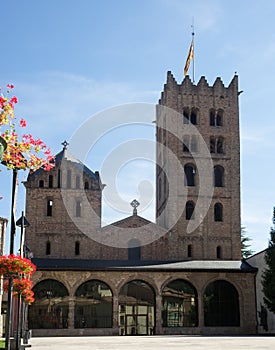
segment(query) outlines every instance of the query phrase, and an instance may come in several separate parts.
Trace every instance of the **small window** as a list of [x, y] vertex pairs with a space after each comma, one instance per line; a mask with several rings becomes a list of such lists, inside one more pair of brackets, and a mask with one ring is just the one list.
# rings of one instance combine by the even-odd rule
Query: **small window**
[[44, 188], [44, 180], [39, 180], [39, 188]]
[[80, 176], [76, 176], [76, 189], [79, 189], [80, 187]]
[[84, 189], [89, 189], [89, 182], [87, 181], [85, 181], [84, 185]]
[[214, 221], [218, 222], [223, 221], [223, 205], [220, 203], [216, 203], [214, 207]]
[[53, 188], [53, 175], [49, 175], [49, 188]]
[[192, 256], [192, 246], [190, 243], [187, 247], [187, 254], [188, 258], [191, 258]]
[[47, 200], [47, 216], [52, 216], [53, 202], [52, 200]]
[[224, 185], [224, 169], [223, 167], [218, 165], [214, 167], [214, 186], [217, 187], [223, 187]]
[[75, 255], [80, 255], [80, 243], [81, 242], [77, 241], [75, 243]]
[[194, 202], [190, 201], [189, 200], [186, 204], [186, 220], [190, 220], [194, 219], [194, 209], [195, 207]]
[[216, 255], [217, 259], [221, 259], [222, 257], [222, 251], [220, 246], [217, 246], [216, 251]]
[[188, 164], [184, 166], [185, 180], [185, 185], [188, 186], [195, 186], [195, 179], [196, 171], [193, 165]]
[[67, 188], [71, 188], [71, 170], [67, 170]]
[[51, 253], [51, 244], [48, 240], [46, 243], [46, 255], [50, 255]]
[[76, 201], [76, 217], [81, 217], [81, 201]]

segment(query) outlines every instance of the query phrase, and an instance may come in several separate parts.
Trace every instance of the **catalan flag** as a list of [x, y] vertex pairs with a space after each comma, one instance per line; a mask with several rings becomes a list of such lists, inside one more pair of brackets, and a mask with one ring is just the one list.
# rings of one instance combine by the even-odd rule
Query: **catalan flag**
[[186, 76], [188, 72], [190, 64], [190, 61], [193, 60], [194, 60], [194, 40], [192, 40], [189, 51], [187, 59], [185, 64], [184, 71], [184, 76]]

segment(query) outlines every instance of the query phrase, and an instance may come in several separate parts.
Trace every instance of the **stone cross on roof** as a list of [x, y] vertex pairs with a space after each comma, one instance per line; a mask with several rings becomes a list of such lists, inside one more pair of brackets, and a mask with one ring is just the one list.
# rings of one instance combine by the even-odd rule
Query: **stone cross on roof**
[[133, 208], [133, 215], [137, 215], [137, 208], [140, 204], [135, 198], [130, 204]]
[[67, 147], [69, 144], [66, 140], [60, 144], [64, 146], [63, 147], [64, 150], [68, 148]]

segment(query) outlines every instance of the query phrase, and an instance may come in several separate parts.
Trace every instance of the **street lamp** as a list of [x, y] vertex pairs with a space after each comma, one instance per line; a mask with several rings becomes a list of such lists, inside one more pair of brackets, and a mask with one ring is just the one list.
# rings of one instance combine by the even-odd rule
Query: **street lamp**
[[[25, 228], [30, 226], [29, 222], [28, 221], [24, 215], [24, 214], [23, 210], [21, 216], [16, 222], [16, 226], [18, 226], [21, 228], [20, 241], [20, 257], [23, 258], [25, 257]], [[21, 342], [21, 331], [23, 322], [21, 322], [22, 320], [22, 299], [20, 293], [18, 296], [17, 318], [17, 322], [16, 343], [16, 350], [20, 350]]]

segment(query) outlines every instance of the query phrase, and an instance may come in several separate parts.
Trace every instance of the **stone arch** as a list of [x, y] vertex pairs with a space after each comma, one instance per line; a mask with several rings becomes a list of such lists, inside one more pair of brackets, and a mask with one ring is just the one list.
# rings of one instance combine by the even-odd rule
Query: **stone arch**
[[150, 335], [154, 334], [155, 322], [156, 296], [154, 287], [150, 284], [141, 279], [135, 279], [127, 282], [122, 285], [119, 291], [118, 297], [119, 307], [119, 335]]
[[75, 328], [111, 328], [113, 323], [113, 292], [109, 285], [102, 281], [97, 279], [94, 279], [83, 282], [76, 290], [75, 293], [75, 307], [74, 320]]
[[68, 290], [63, 283], [57, 280], [48, 278], [38, 282], [33, 288], [34, 295], [35, 301], [29, 308], [29, 329], [53, 329], [68, 328], [69, 293]]
[[182, 279], [174, 279], [165, 284], [162, 288], [161, 297], [162, 295], [162, 323], [163, 327], [194, 327], [198, 326], [198, 293], [196, 288], [189, 281]]
[[208, 284], [205, 289], [203, 294], [204, 312], [204, 325], [207, 327], [225, 327], [240, 326], [240, 312], [239, 293], [236, 287], [230, 282], [226, 280], [218, 280], [216, 279]]

